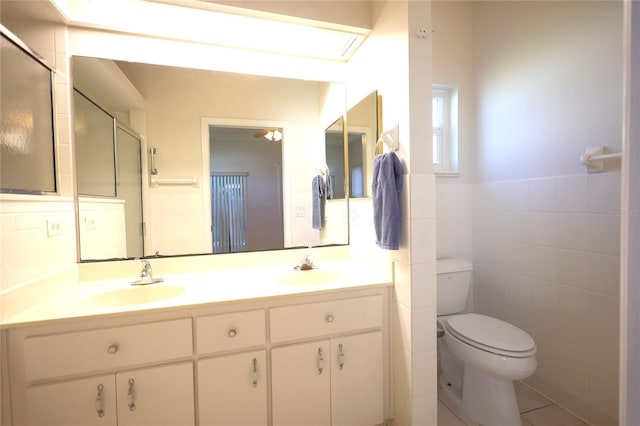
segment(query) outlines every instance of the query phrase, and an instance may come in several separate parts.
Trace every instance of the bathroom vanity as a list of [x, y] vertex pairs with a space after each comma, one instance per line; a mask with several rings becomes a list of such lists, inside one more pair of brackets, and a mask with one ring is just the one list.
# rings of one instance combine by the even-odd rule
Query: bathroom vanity
[[[243, 297], [227, 292], [224, 298], [215, 292], [223, 287], [207, 283], [215, 274], [202, 274], [185, 280], [185, 294], [168, 301], [144, 303], [124, 308], [111, 301], [109, 306], [90, 309], [94, 314], [74, 314], [74, 309], [83, 310], [82, 303], [70, 301], [66, 317], [55, 318], [55, 300], [42, 312], [42, 321], [35, 310], [26, 315], [31, 320], [5, 326], [13, 425], [268, 425], [379, 425], [389, 416], [389, 278], [335, 279], [327, 285], [312, 274], [299, 273], [294, 286], [281, 279], [262, 283], [262, 293], [249, 292]], [[165, 287], [175, 287], [179, 278], [173, 277]], [[67, 293], [60, 298], [74, 298]]]

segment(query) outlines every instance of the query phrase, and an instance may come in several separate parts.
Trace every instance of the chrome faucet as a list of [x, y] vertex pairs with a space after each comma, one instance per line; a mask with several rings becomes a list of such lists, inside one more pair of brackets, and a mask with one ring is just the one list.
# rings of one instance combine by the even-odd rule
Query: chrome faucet
[[303, 257], [298, 264], [294, 268], [294, 269], [299, 270], [307, 270], [316, 269], [317, 267], [314, 263], [312, 259], [311, 252], [311, 247], [309, 247], [309, 250], [305, 253]]
[[131, 285], [145, 285], [163, 282], [163, 278], [153, 278], [152, 272], [152, 268], [151, 263], [147, 260], [141, 260], [142, 265], [142, 269], [140, 273], [139, 279], [132, 282]]

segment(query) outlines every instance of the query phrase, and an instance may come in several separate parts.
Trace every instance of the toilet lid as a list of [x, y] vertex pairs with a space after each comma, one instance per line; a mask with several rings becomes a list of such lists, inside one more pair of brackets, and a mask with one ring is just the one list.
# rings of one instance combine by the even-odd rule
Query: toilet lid
[[529, 335], [518, 327], [498, 319], [479, 314], [463, 314], [453, 316], [446, 319], [446, 328], [453, 335], [467, 343], [473, 346], [486, 351], [502, 355], [514, 357], [527, 357], [535, 354], [536, 350], [535, 343]]

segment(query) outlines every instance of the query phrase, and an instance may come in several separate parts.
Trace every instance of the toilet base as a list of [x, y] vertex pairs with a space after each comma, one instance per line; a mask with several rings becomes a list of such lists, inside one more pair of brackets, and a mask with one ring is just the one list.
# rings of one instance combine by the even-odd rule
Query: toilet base
[[479, 422], [469, 417], [464, 411], [462, 404], [462, 390], [450, 383], [446, 374], [442, 374], [439, 379], [439, 386], [438, 397], [441, 402], [468, 426], [481, 426]]
[[514, 388], [512, 381], [498, 378], [488, 374], [481, 370], [465, 365], [462, 394], [462, 408], [467, 415], [475, 419], [485, 426], [509, 426], [521, 424], [520, 415]]

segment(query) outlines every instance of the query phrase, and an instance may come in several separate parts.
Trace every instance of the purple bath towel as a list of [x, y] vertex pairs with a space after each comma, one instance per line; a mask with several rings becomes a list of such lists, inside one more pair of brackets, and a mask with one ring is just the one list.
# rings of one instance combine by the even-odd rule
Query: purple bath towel
[[399, 199], [398, 194], [402, 191], [403, 185], [403, 173], [402, 166], [397, 156], [393, 151], [376, 156], [374, 160], [373, 171], [373, 181], [372, 185], [374, 220], [374, 224], [376, 236], [376, 244], [383, 249], [395, 250], [399, 249], [400, 229], [400, 223], [401, 221]]
[[324, 183], [321, 175], [316, 175], [312, 180], [312, 228], [318, 230], [322, 229], [324, 220]]

